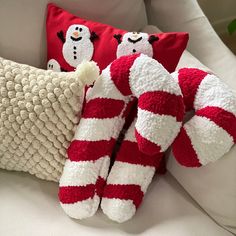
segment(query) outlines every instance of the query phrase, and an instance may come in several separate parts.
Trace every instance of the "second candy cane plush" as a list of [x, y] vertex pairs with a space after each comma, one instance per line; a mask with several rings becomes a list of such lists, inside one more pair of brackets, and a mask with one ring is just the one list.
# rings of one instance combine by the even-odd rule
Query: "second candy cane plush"
[[171, 144], [179, 132], [182, 123], [184, 108], [181, 91], [177, 83], [159, 62], [142, 54], [125, 56], [116, 60], [102, 72], [101, 78], [96, 81], [94, 87], [87, 93], [85, 106], [81, 121], [77, 128], [74, 138], [68, 150], [68, 156], [60, 182], [59, 197], [62, 207], [68, 215], [74, 218], [82, 219], [93, 215], [97, 210], [108, 173], [110, 162], [110, 157], [114, 147], [115, 142], [124, 124], [125, 118], [129, 113], [129, 103], [136, 97], [138, 100], [138, 111], [137, 120], [135, 124], [135, 137], [140, 151], [146, 155], [162, 154]]
[[195, 115], [187, 122], [183, 126], [180, 133], [173, 144], [173, 154], [180, 164], [190, 167], [198, 167], [217, 160], [230, 150], [230, 149], [236, 142], [236, 98], [230, 88], [225, 84], [215, 75], [206, 72], [196, 68], [183, 68], [178, 71], [172, 74], [172, 75], [179, 85], [183, 94], [184, 101], [187, 111], [195, 110]]
[[[232, 146], [236, 140], [236, 99], [234, 95], [227, 86], [216, 76], [196, 68], [183, 68], [178, 71], [171, 74], [180, 86], [183, 96], [186, 111], [195, 110], [195, 115], [181, 129], [181, 131], [175, 140], [172, 146], [174, 155], [180, 164], [190, 167], [199, 167], [215, 161], [224, 155]], [[117, 154], [116, 159], [107, 179], [107, 182], [103, 192], [103, 196], [101, 204], [104, 213], [111, 219], [118, 222], [124, 222], [131, 218], [135, 213], [140, 204], [156, 170], [159, 165], [158, 161], [161, 156], [152, 156], [146, 155], [139, 151], [135, 135], [135, 120], [128, 130]]]

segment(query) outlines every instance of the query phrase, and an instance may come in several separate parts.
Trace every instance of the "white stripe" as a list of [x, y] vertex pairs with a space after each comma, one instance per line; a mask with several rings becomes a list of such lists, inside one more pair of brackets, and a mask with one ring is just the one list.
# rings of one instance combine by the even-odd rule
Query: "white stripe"
[[105, 214], [112, 220], [117, 222], [120, 223], [124, 222], [132, 218], [136, 211], [136, 208], [132, 201], [133, 200], [129, 200], [113, 199], [103, 198], [101, 203], [101, 207], [104, 213]]
[[92, 198], [82, 201], [71, 204], [65, 204], [61, 203], [60, 202], [61, 206], [66, 213], [68, 215], [73, 218], [78, 219], [82, 219], [87, 218], [93, 216], [96, 212], [100, 202], [100, 198], [96, 195], [91, 199]]
[[138, 108], [138, 118], [135, 126], [138, 132], [141, 136], [154, 143], [160, 146], [161, 147], [161, 151], [164, 152], [172, 143], [176, 137], [180, 130], [181, 122], [177, 122], [175, 117], [168, 115], [163, 115], [155, 114], [151, 112]]
[[136, 117], [128, 129], [125, 135], [124, 141], [125, 140], [132, 142], [138, 142], [136, 141], [135, 132], [135, 124], [137, 120]]
[[68, 159], [66, 160], [63, 173], [60, 180], [60, 187], [65, 186], [85, 186], [89, 184], [95, 184], [98, 178], [98, 176], [100, 176], [105, 179], [106, 179], [109, 167], [110, 161], [110, 159], [107, 155], [106, 157], [102, 157], [99, 159], [95, 161], [81, 161], [77, 162], [75, 161], [71, 161]]
[[76, 131], [74, 137], [75, 140], [97, 141], [104, 140], [110, 140], [113, 136], [113, 138], [117, 138], [124, 123], [124, 119], [120, 117], [117, 117], [113, 118], [100, 119], [96, 118], [81, 118], [80, 122], [76, 129]]
[[200, 162], [202, 165], [206, 165], [207, 163], [215, 161], [221, 157], [228, 152], [234, 143], [232, 137], [223, 129], [215, 124], [215, 123], [204, 117], [194, 116], [191, 120], [184, 125], [184, 127], [188, 135], [191, 140], [191, 142]]
[[176, 72], [172, 72], [171, 75], [175, 82], [176, 81], [178, 85], [179, 83], [179, 71], [174, 71]]
[[94, 85], [93, 88], [89, 89], [87, 92], [86, 97], [86, 101], [88, 101], [95, 98], [109, 98], [121, 100], [124, 100], [125, 98], [120, 92], [115, 85], [111, 78], [110, 71], [110, 66], [103, 70], [103, 71], [100, 77], [96, 80]]
[[173, 80], [172, 76], [168, 73], [166, 69], [157, 61], [143, 54], [141, 54], [134, 62], [130, 69], [130, 76], [129, 81], [131, 89], [134, 95], [138, 97], [145, 92], [152, 91], [164, 91], [170, 93], [170, 94], [181, 95], [181, 91], [179, 87], [177, 82]]
[[132, 184], [139, 185], [144, 194], [146, 192], [147, 188], [150, 183], [155, 172], [155, 168], [154, 167], [138, 165], [139, 164], [133, 164], [117, 161], [115, 161], [107, 180], [107, 184]]
[[195, 98], [194, 105], [195, 110], [198, 110], [207, 106], [211, 106], [223, 108], [223, 109], [236, 115], [236, 98], [234, 94], [226, 84], [222, 82], [219, 78], [214, 75], [210, 74], [208, 74], [202, 81], [198, 88]]

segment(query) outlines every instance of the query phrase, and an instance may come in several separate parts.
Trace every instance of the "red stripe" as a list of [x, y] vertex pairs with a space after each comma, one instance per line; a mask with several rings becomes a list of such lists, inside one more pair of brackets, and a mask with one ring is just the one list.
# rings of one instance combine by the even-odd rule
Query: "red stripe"
[[186, 132], [186, 130], [182, 127], [179, 134], [175, 140], [172, 146], [172, 150], [175, 157], [178, 162], [182, 165], [189, 167], [200, 167], [201, 165], [198, 160], [197, 155], [193, 147], [190, 139]]
[[144, 193], [142, 192], [140, 186], [136, 185], [131, 185], [133, 184], [127, 185], [118, 185], [108, 184], [110, 185], [106, 185], [103, 193], [103, 197], [106, 198], [113, 199], [113, 198], [125, 200], [132, 200], [137, 209], [138, 208], [142, 201]]
[[131, 123], [132, 122], [134, 117], [137, 116], [137, 98], [135, 98], [133, 99], [127, 103], [126, 107], [122, 115], [122, 118], [125, 118], [128, 123], [130, 119]]
[[60, 187], [59, 190], [58, 196], [61, 203], [66, 204], [70, 204], [85, 200], [93, 197], [95, 193], [95, 185], [93, 184], [88, 184], [90, 185], [82, 186], [72, 186]]
[[224, 129], [227, 132], [233, 137], [235, 144], [236, 142], [236, 116], [233, 114], [219, 107], [213, 107], [207, 106], [209, 107], [206, 107], [197, 111], [196, 114], [196, 115], [208, 118], [220, 127]]
[[70, 145], [67, 151], [68, 157], [71, 161], [82, 161], [95, 160], [99, 159], [99, 158], [107, 155], [110, 156], [113, 149], [115, 142], [114, 138], [109, 141], [104, 140], [98, 141], [89, 141], [73, 140]]
[[124, 96], [130, 95], [132, 94], [129, 83], [129, 77], [130, 69], [134, 62], [136, 58], [140, 56], [140, 54], [132, 54], [134, 55], [123, 56], [119, 58], [112, 62], [110, 69], [111, 78], [118, 89]]
[[135, 135], [138, 145], [139, 150], [144, 153], [148, 155], [149, 155], [153, 156], [161, 153], [161, 147], [156, 144], [150, 141], [143, 137], [138, 133], [136, 129], [135, 130]]
[[165, 115], [169, 115], [175, 117], [176, 117], [177, 121], [181, 121], [183, 120], [184, 112], [184, 105], [182, 96], [180, 94], [179, 96], [162, 91], [155, 91], [153, 92], [147, 92], [141, 95], [139, 98], [138, 104], [139, 108], [152, 112], [156, 114]]
[[59, 188], [59, 191], [58, 196], [61, 203], [68, 204], [72, 204], [81, 201], [91, 198], [95, 195], [95, 191], [100, 198], [102, 195], [103, 189], [105, 185], [106, 181], [101, 177], [99, 176], [97, 180], [96, 185], [92, 184], [89, 184], [85, 186], [64, 186]]
[[152, 166], [157, 168], [158, 167], [163, 156], [163, 153], [158, 154], [153, 156], [147, 155], [139, 151], [138, 146], [136, 142], [132, 142], [130, 141], [124, 140], [121, 145], [120, 149], [117, 154], [116, 161], [119, 161], [132, 164], [137, 164], [145, 166]]
[[183, 96], [184, 100], [184, 104], [186, 108], [186, 111], [192, 110], [193, 109], [193, 105], [196, 93], [201, 82], [205, 77], [207, 74], [207, 72], [194, 68], [183, 68], [178, 71], [179, 75], [178, 74], [179, 85], [181, 89]]
[[91, 100], [86, 103], [82, 117], [85, 118], [112, 118], [119, 115], [124, 107], [125, 103], [121, 100], [117, 100], [109, 98], [96, 98]]
[[96, 194], [100, 197], [102, 197], [103, 192], [105, 184], [106, 184], [106, 180], [99, 176], [96, 183]]

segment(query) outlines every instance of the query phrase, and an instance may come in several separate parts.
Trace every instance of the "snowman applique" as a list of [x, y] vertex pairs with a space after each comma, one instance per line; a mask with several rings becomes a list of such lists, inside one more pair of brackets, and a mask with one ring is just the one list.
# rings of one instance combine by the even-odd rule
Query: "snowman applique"
[[65, 60], [69, 65], [75, 68], [84, 60], [86, 60], [90, 61], [92, 58], [94, 50], [93, 41], [98, 38], [98, 37], [94, 31], [90, 33], [89, 28], [83, 25], [75, 24], [69, 27], [66, 33], [66, 37], [64, 37], [64, 35], [63, 31], [58, 32], [57, 35], [62, 42], [63, 44], [62, 53]]
[[153, 50], [152, 43], [158, 40], [159, 38], [153, 35], [150, 35], [150, 37], [147, 33], [137, 32], [128, 32], [123, 35], [123, 38], [121, 34], [115, 34], [114, 37], [117, 40], [118, 44], [116, 55], [117, 57], [118, 58], [125, 55], [128, 55], [136, 53], [142, 53], [148, 55], [149, 57], [153, 57]]
[[59, 72], [64, 71], [61, 67], [57, 60], [53, 59], [50, 59], [47, 63], [47, 68], [48, 70], [52, 70], [56, 72]]

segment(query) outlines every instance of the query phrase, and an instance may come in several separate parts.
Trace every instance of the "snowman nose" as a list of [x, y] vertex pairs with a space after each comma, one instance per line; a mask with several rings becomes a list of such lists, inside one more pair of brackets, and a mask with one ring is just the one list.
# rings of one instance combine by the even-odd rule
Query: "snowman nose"
[[73, 31], [73, 36], [78, 37], [79, 35], [79, 34], [76, 30], [74, 33]]

